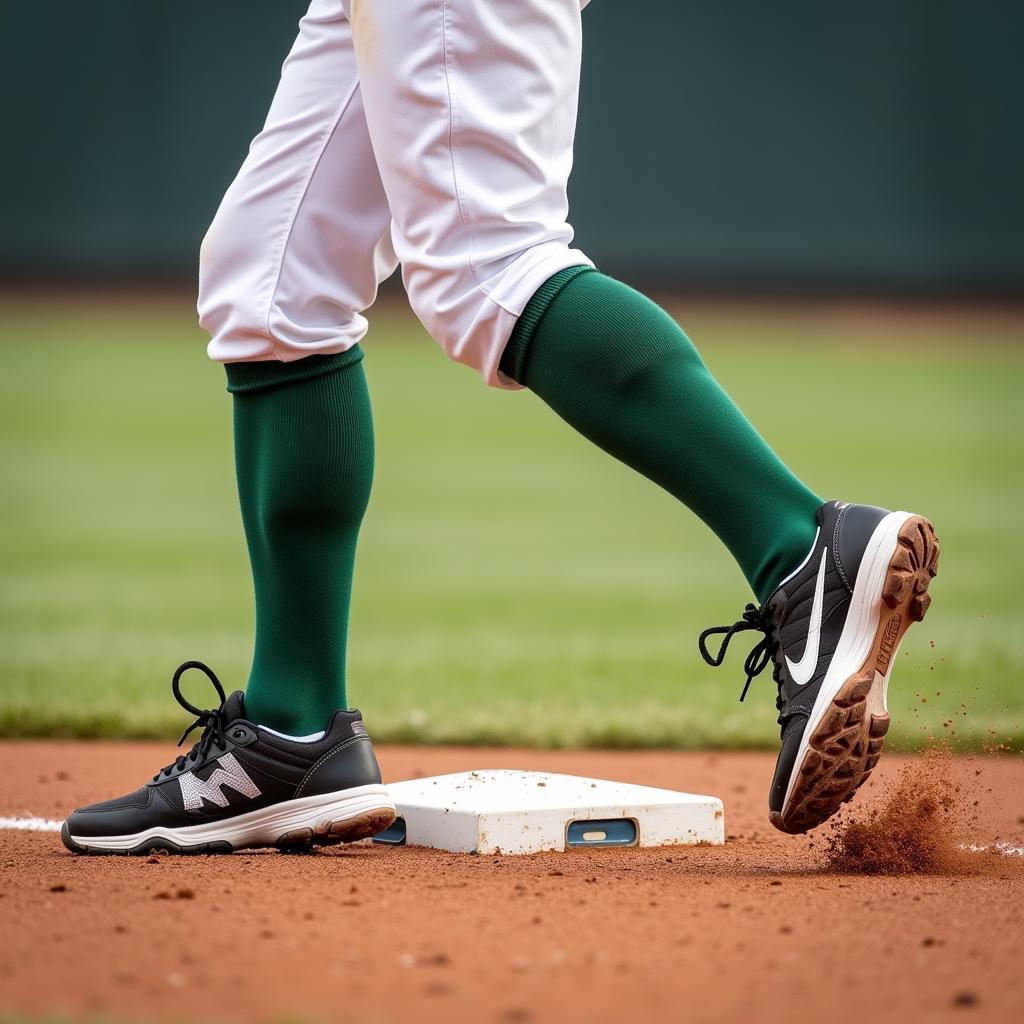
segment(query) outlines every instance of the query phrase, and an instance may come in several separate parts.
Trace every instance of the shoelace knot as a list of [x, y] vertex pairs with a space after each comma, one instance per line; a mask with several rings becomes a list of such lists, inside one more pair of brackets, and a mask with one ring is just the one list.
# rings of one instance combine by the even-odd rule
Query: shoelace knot
[[[205, 757], [213, 746], [226, 749], [225, 741], [227, 724], [223, 707], [226, 700], [226, 694], [220, 681], [212, 669], [202, 662], [193, 660], [183, 663], [175, 672], [172, 678], [172, 691], [179, 704], [186, 710], [196, 716], [195, 720], [184, 732], [178, 742], [179, 748], [196, 728], [203, 728], [202, 736], [187, 754], [179, 756], [172, 764], [161, 769], [154, 777], [155, 782], [164, 774], [169, 775], [176, 769], [181, 770], [189, 760], [198, 761]], [[197, 669], [204, 673], [213, 685], [221, 701], [216, 709], [199, 709], [181, 694], [180, 682], [183, 675], [190, 669]]]
[[[748, 653], [744, 663], [746, 679], [739, 701], [744, 700], [753, 678], [761, 673], [773, 659], [780, 645], [776, 628], [765, 609], [748, 602], [741, 619], [732, 624], [708, 628], [700, 634], [698, 644], [701, 655], [709, 666], [718, 667], [723, 663], [731, 640], [737, 633], [754, 630], [764, 634]], [[708, 649], [707, 640], [714, 635], [723, 635], [718, 654], [713, 656]], [[773, 668], [773, 679], [781, 686], [777, 662]], [[781, 713], [782, 701], [781, 691], [776, 701], [777, 708]]]

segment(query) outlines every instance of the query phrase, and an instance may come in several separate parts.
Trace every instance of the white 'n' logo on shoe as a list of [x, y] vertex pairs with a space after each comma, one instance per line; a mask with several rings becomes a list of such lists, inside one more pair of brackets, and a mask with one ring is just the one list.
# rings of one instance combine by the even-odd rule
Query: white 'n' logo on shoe
[[246, 773], [233, 754], [228, 753], [217, 759], [219, 765], [205, 781], [201, 780], [192, 772], [182, 775], [179, 780], [184, 810], [201, 810], [205, 798], [220, 807], [226, 807], [229, 801], [222, 791], [220, 786], [226, 786], [250, 798], [256, 798], [262, 793]]
[[823, 608], [824, 585], [827, 557], [827, 547], [822, 554], [813, 601], [806, 645], [802, 657], [798, 662], [794, 662], [787, 656], [785, 660], [793, 682], [800, 687], [807, 684], [815, 674], [818, 658]]

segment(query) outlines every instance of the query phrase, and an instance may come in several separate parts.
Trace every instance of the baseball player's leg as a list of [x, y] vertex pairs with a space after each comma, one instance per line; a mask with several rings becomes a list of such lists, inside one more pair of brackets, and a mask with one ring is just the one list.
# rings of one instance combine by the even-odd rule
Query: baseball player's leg
[[[373, 456], [372, 424], [358, 341], [366, 328], [360, 312], [371, 303], [379, 277], [395, 266], [385, 236], [390, 221], [362, 116], [348, 24], [338, 0], [314, 0], [286, 65], [267, 123], [220, 208], [202, 249], [199, 314], [211, 333], [210, 355], [225, 363], [233, 399], [239, 493], [256, 589], [257, 636], [248, 692], [226, 694], [212, 671], [196, 661], [181, 666], [171, 682], [175, 695], [203, 730], [197, 743], [131, 795], [74, 811], [62, 828], [63, 842], [76, 853], [142, 853], [153, 848], [187, 852], [224, 852], [258, 845], [292, 849], [364, 838], [387, 826], [396, 816], [359, 713], [345, 710], [345, 635], [356, 538], [370, 488]], [[206, 672], [216, 690], [220, 706], [201, 711], [180, 694], [179, 678], [190, 668]]]
[[[885, 691], [893, 654], [909, 622], [922, 616], [938, 553], [933, 530], [921, 516], [821, 500], [789, 471], [712, 378], [690, 341], [667, 314], [643, 296], [594, 270], [569, 244], [566, 196], [574, 127], [581, 39], [577, 0], [410, 0], [401, 4], [351, 0], [355, 46], [370, 133], [395, 222], [394, 236], [410, 299], [421, 320], [452, 357], [476, 368], [491, 385], [526, 384], [580, 432], [675, 495], [704, 519], [733, 553], [763, 606], [748, 605], [742, 621], [702, 635], [701, 650], [718, 665], [732, 635], [751, 628], [765, 633], [746, 661], [748, 680], [770, 664], [778, 685], [782, 747], [769, 801], [773, 824], [790, 832], [815, 826], [849, 798], [875, 765], [886, 726]], [[723, 648], [711, 656], [705, 643], [716, 631], [724, 634]]]
[[217, 213], [202, 246], [199, 307], [201, 323], [211, 332], [210, 355], [225, 365], [233, 398], [238, 485], [256, 595], [256, 643], [246, 697], [247, 713], [255, 720], [295, 735], [320, 730], [332, 710], [346, 706], [345, 661], [347, 622], [356, 540], [373, 473], [373, 431], [359, 343], [367, 327], [361, 312], [372, 303], [379, 283], [397, 264], [389, 238], [390, 216], [365, 125], [349, 26], [340, 0], [313, 0], [287, 61], [267, 121]]

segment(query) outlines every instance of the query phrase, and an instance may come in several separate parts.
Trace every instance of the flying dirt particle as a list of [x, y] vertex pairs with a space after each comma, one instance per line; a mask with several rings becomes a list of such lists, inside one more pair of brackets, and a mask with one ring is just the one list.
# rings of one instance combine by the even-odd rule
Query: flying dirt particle
[[930, 936], [927, 936], [922, 939], [921, 945], [924, 947], [931, 947], [942, 944], [940, 940]]
[[195, 897], [195, 892], [193, 889], [186, 887], [176, 889], [175, 898], [179, 900], [193, 900]]
[[769, 882], [769, 886], [782, 886], [782, 880], [774, 879]]
[[153, 895], [152, 899], [157, 900], [169, 900], [173, 898], [170, 892], [164, 891], [159, 891]]
[[955, 994], [951, 1000], [951, 1005], [958, 1007], [973, 1007], [979, 1004], [979, 999], [976, 993], [964, 990]]
[[787, 925], [781, 925], [778, 931], [782, 934], [791, 934], [793, 930], [791, 926]]
[[970, 831], [976, 819], [970, 808], [978, 790], [974, 783], [958, 783], [954, 776], [954, 759], [947, 751], [937, 749], [910, 763], [892, 782], [885, 786], [879, 800], [862, 811], [854, 811], [834, 823], [826, 842], [826, 857], [832, 869], [847, 873], [877, 875], [932, 874], [961, 875], [985, 874], [1006, 869], [1005, 858], [972, 851]]
[[450, 958], [444, 952], [438, 952], [423, 958], [421, 962], [426, 965], [431, 966], [443, 967], [450, 965]]
[[62, 893], [67, 891], [67, 886], [62, 883], [58, 883], [50, 886], [48, 890], [52, 893]]

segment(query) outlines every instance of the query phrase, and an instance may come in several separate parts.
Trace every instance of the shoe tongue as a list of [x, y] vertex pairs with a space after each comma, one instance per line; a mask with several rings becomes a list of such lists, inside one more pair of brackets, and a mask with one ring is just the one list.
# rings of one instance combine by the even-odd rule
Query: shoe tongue
[[236, 720], [245, 718], [244, 695], [242, 691], [235, 691], [228, 695], [222, 707], [225, 722], [229, 723]]

